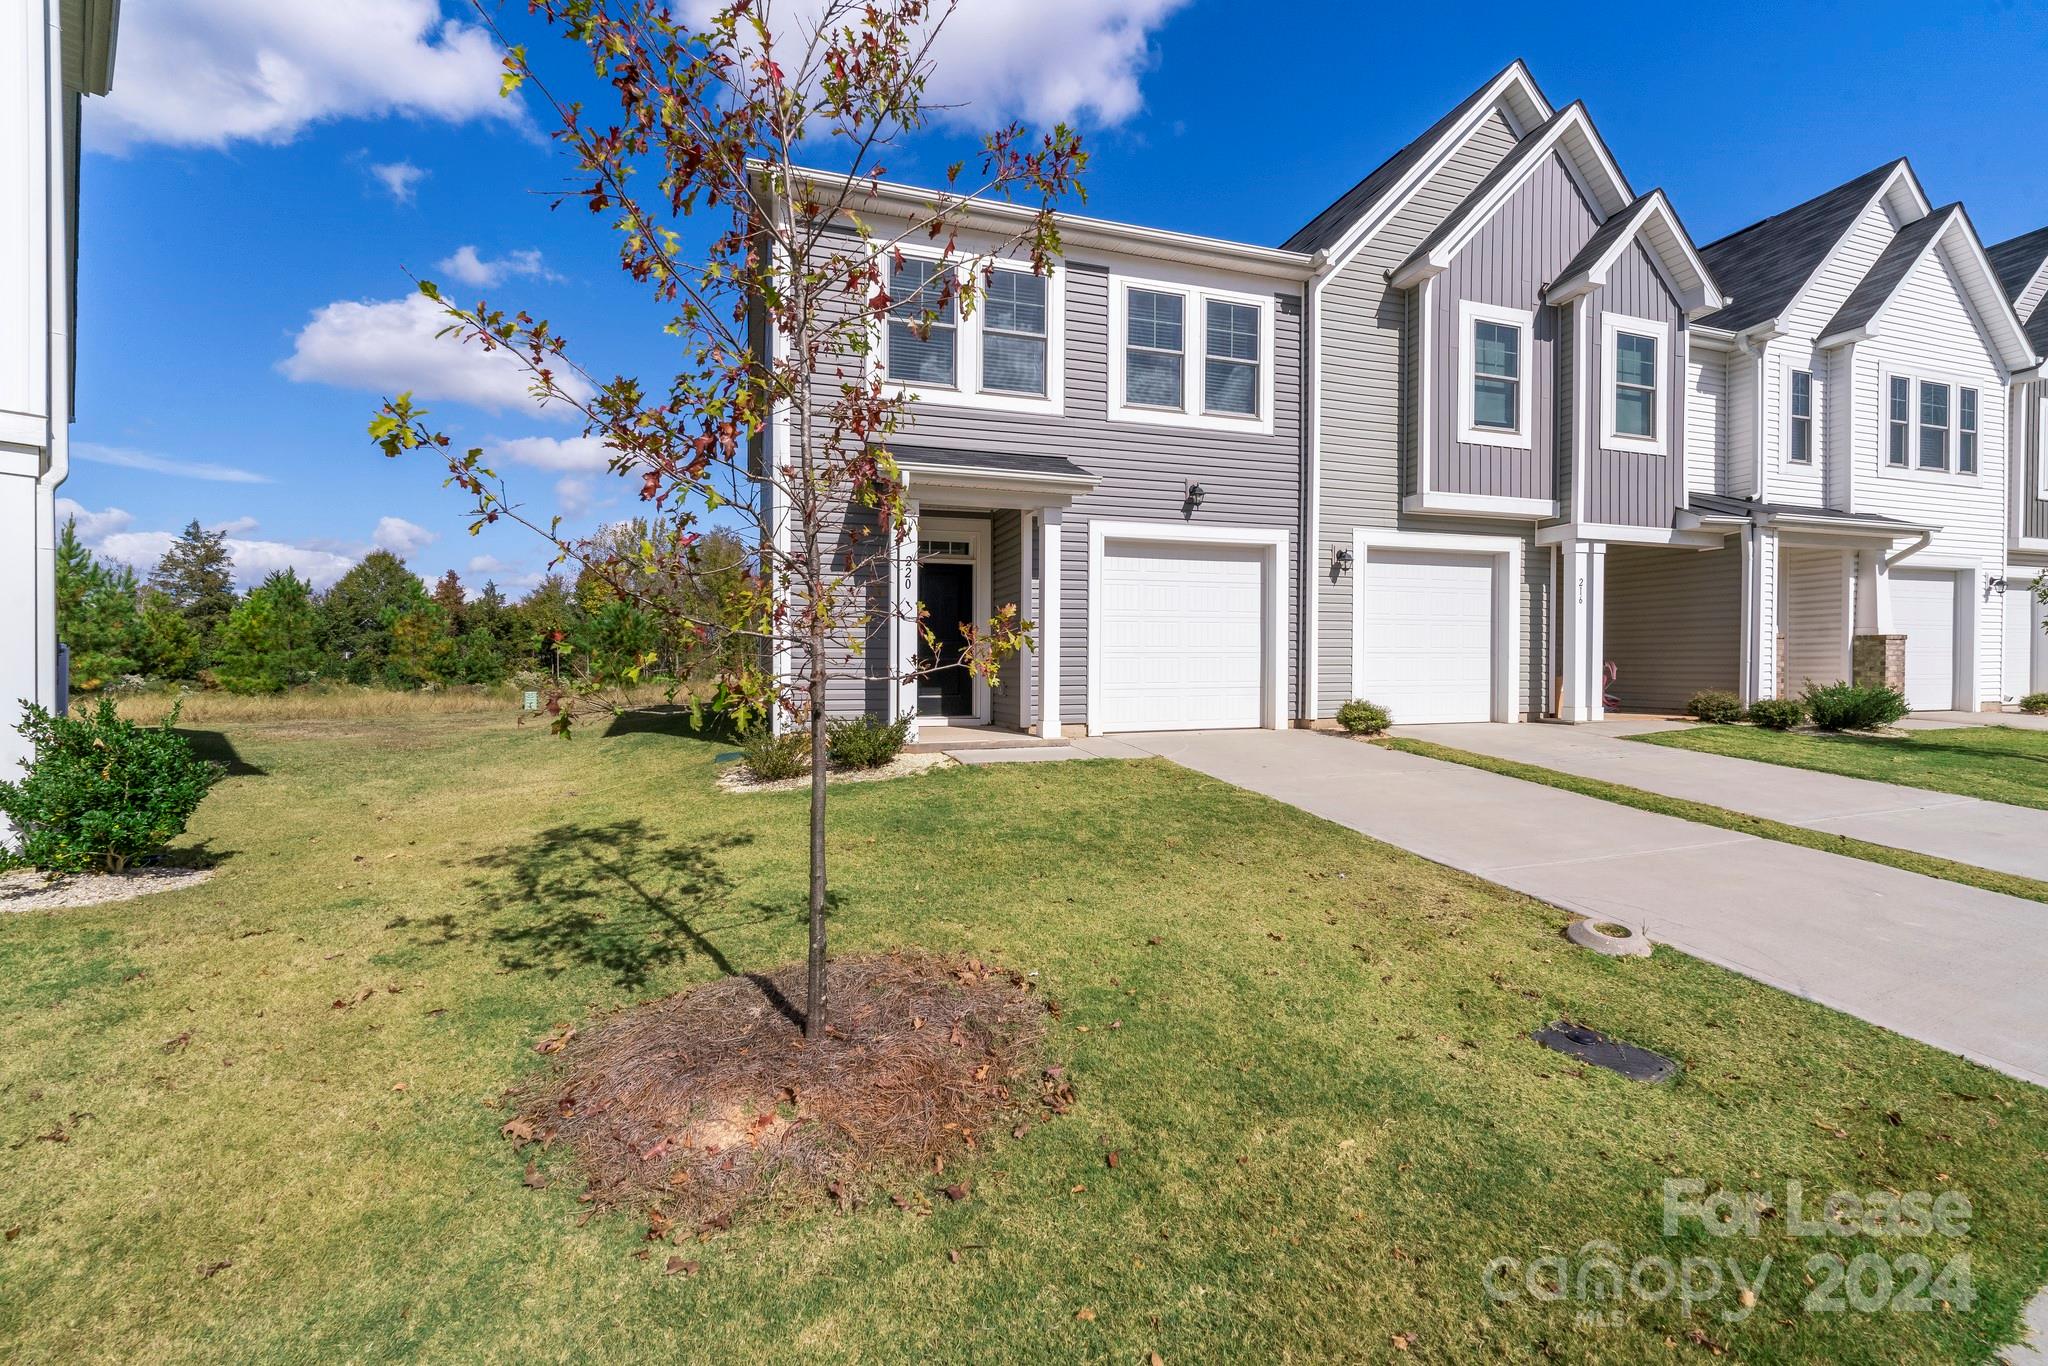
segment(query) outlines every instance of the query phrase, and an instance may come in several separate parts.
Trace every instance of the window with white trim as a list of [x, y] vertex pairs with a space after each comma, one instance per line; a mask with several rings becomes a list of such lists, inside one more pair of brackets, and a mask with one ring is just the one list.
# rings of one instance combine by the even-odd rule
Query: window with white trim
[[1256, 417], [1258, 411], [1261, 346], [1260, 310], [1252, 306], [1224, 300], [1205, 300], [1206, 324], [1204, 367], [1204, 412]]
[[1462, 444], [1500, 446], [1524, 449], [1532, 447], [1533, 351], [1534, 320], [1531, 312], [1459, 300], [1457, 333], [1458, 441]]
[[1957, 468], [1959, 473], [1969, 475], [1977, 474], [1979, 411], [1979, 392], [1972, 388], [1960, 387], [1958, 391], [1958, 417]]
[[1789, 433], [1788, 460], [1796, 464], [1812, 464], [1813, 453], [1812, 373], [1805, 370], [1795, 370], [1790, 373], [1788, 401], [1790, 426]]
[[924, 385], [955, 387], [957, 379], [957, 299], [949, 291], [936, 262], [907, 257], [892, 265], [886, 372], [891, 380]]
[[986, 279], [982, 304], [982, 391], [1038, 397], [1046, 395], [1049, 318], [1046, 277], [1027, 270], [995, 269]]
[[1198, 284], [1114, 276], [1110, 281], [1111, 379], [1108, 418], [1115, 422], [1271, 433], [1274, 335], [1274, 298]]
[[1908, 449], [1911, 408], [1911, 382], [1907, 377], [1893, 376], [1888, 381], [1887, 444], [1887, 462], [1891, 467], [1906, 468], [1909, 461]]
[[1921, 381], [1919, 385], [1919, 422], [1918, 467], [1923, 470], [1947, 470], [1949, 461], [1950, 389], [1948, 385], [1936, 382]]
[[1133, 287], [1127, 292], [1124, 374], [1124, 401], [1129, 406], [1180, 410], [1183, 404], [1186, 341], [1184, 319], [1186, 301], [1183, 295]]
[[1623, 330], [1617, 333], [1614, 355], [1616, 434], [1654, 440], [1657, 436], [1657, 401], [1658, 343], [1655, 337], [1640, 335]]
[[1668, 322], [1609, 313], [1602, 315], [1602, 448], [1663, 455], [1668, 448], [1666, 401], [1672, 329]]

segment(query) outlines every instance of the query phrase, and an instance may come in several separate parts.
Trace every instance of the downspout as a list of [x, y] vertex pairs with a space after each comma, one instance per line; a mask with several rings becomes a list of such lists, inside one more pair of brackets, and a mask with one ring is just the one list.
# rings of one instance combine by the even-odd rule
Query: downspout
[[1320, 358], [1318, 290], [1327, 259], [1325, 251], [1317, 251], [1312, 259], [1310, 273], [1304, 285], [1301, 320], [1303, 361], [1299, 378], [1301, 434], [1301, 520], [1298, 609], [1300, 624], [1295, 636], [1299, 646], [1298, 717], [1304, 722], [1312, 722], [1319, 712], [1319, 619], [1323, 588], [1320, 572], [1320, 426], [1318, 373]]
[[1930, 531], [1921, 531], [1906, 549], [1886, 554], [1883, 559], [1884, 566], [1888, 569], [1914, 554], [1924, 549], [1930, 544], [1934, 533]]
[[45, 0], [46, 144], [45, 187], [48, 205], [46, 306], [49, 320], [47, 379], [47, 466], [36, 484], [36, 578], [35, 591], [37, 700], [57, 711], [69, 700], [55, 696], [59, 679], [55, 576], [56, 537], [54, 495], [69, 473], [68, 429], [71, 413], [71, 269], [68, 224], [70, 206], [66, 192], [66, 91], [64, 87], [60, 0]]
[[1764, 344], [1746, 334], [1736, 339], [1737, 351], [1754, 362], [1754, 388], [1751, 418], [1752, 434], [1752, 496], [1759, 502], [1767, 501], [1768, 487], [1768, 465], [1764, 448], [1765, 434], [1764, 430], [1765, 390]]

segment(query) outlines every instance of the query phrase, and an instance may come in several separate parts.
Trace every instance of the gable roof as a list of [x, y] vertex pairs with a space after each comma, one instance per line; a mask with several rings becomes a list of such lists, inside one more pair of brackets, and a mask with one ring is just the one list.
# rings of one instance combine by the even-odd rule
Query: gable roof
[[1906, 161], [1902, 157], [1791, 208], [1706, 245], [1700, 254], [1731, 301], [1725, 309], [1700, 320], [1702, 325], [1737, 332], [1780, 317], [1856, 219]]
[[1636, 197], [1594, 127], [1583, 103], [1576, 101], [1523, 138], [1456, 208], [1441, 221], [1390, 278], [1396, 287], [1405, 288], [1442, 271], [1470, 239], [1548, 155], [1568, 142], [1576, 142], [1584, 155], [1575, 159], [1582, 169], [1589, 166], [1599, 174], [1584, 186], [1595, 196], [1594, 212], [1604, 218], [1617, 214], [1634, 202]]
[[1545, 293], [1546, 303], [1563, 303], [1586, 291], [1604, 286], [1613, 267], [1632, 243], [1642, 238], [1663, 264], [1688, 313], [1721, 308], [1726, 301], [1663, 190], [1657, 187], [1610, 218], [1591, 237]]
[[1853, 340], [1872, 332], [1911, 271], [1931, 254], [1947, 246], [1950, 262], [1960, 274], [1964, 303], [1992, 335], [1997, 362], [2009, 371], [2027, 370], [2040, 363], [2039, 354], [2012, 307], [1961, 203], [1950, 203], [1900, 228], [1818, 339], [1822, 348]]
[[1840, 334], [1856, 331], [1871, 323], [1949, 222], [1961, 209], [1960, 203], [1951, 203], [1899, 229], [1867, 274], [1852, 291], [1834, 318], [1820, 332], [1823, 347]]
[[1518, 58], [1469, 95], [1415, 139], [1406, 144], [1281, 244], [1284, 250], [1312, 253], [1332, 247], [1346, 237], [1354, 224], [1391, 195], [1411, 173], [1425, 163], [1438, 145], [1469, 120], [1481, 107], [1495, 103], [1515, 80], [1525, 83], [1539, 117], [1547, 117], [1551, 108], [1523, 62]]
[[2048, 262], [2048, 227], [2044, 227], [1987, 248], [1986, 253], [2008, 297], [2016, 301], [2028, 285]]

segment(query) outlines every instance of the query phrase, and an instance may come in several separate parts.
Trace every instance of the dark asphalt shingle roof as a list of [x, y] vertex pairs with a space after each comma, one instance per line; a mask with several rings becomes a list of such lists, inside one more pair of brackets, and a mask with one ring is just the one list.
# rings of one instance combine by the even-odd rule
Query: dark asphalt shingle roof
[[1414, 140], [1400, 149], [1281, 244], [1287, 250], [1312, 253], [1330, 246], [1342, 238], [1351, 224], [1364, 214], [1401, 180], [1449, 130], [1458, 124], [1479, 103], [1489, 89], [1519, 63], [1509, 63]]
[[1656, 194], [1654, 190], [1641, 197], [1613, 216], [1590, 237], [1579, 253], [1556, 275], [1559, 281], [1568, 280], [1587, 269], [1627, 231], [1650, 205]]
[[1723, 309], [1700, 320], [1701, 325], [1735, 332], [1779, 316], [1889, 175], [1904, 162], [1902, 158], [1879, 167], [1825, 193], [1702, 247], [1701, 256], [1730, 303]]
[[2015, 299], [2032, 279], [2048, 256], [2048, 226], [1987, 248], [1986, 253], [2009, 299]]
[[1028, 475], [1066, 479], [1094, 479], [1092, 473], [1064, 457], [925, 446], [893, 441], [883, 444], [900, 464], [919, 464], [971, 471]]
[[1864, 326], [1874, 317], [1899, 286], [1928, 243], [1960, 208], [1960, 204], [1951, 204], [1937, 209], [1900, 229], [1821, 334], [1823, 339]]
[[1895, 518], [1811, 506], [1764, 502], [1744, 497], [1696, 492], [1690, 495], [1688, 505], [1690, 511], [1699, 515], [1755, 519], [1761, 515], [1780, 514], [1897, 526], [1903, 530], [1920, 530], [1922, 525]]
[[1433, 229], [1395, 272], [1396, 277], [1411, 263], [1425, 256], [1454, 233], [1500, 183], [1518, 174], [1536, 153], [1546, 134], [1562, 119], [1580, 105], [1576, 103], [1556, 112], [1549, 119], [1523, 137], [1477, 185], [1464, 200]]

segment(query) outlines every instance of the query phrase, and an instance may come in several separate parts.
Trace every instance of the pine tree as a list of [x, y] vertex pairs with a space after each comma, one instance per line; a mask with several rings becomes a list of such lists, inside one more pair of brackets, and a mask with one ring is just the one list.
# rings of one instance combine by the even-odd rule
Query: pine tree
[[74, 519], [66, 519], [56, 551], [56, 584], [58, 633], [72, 654], [70, 669], [74, 690], [87, 692], [119, 676], [138, 672], [137, 648], [140, 625], [135, 576], [127, 566], [97, 559], [77, 538]]
[[148, 586], [168, 599], [195, 629], [204, 645], [212, 636], [234, 608], [236, 600], [232, 584], [232, 560], [224, 531], [207, 531], [194, 519], [171, 545], [149, 576]]
[[378, 549], [350, 569], [322, 596], [318, 608], [317, 638], [326, 671], [360, 685], [382, 681], [393, 647], [393, 628], [399, 618], [431, 604], [422, 581], [394, 554]]
[[236, 606], [219, 633], [215, 671], [223, 687], [235, 693], [276, 693], [313, 676], [319, 658], [314, 636], [316, 622], [310, 586], [288, 569], [272, 573]]
[[437, 582], [431, 594], [432, 599], [443, 611], [457, 634], [463, 631], [466, 605], [466, 592], [455, 570], [451, 569], [445, 572]]
[[198, 669], [202, 643], [198, 632], [177, 607], [164, 595], [154, 590], [145, 590], [138, 626], [136, 651], [143, 673], [153, 678], [178, 680], [192, 678]]

